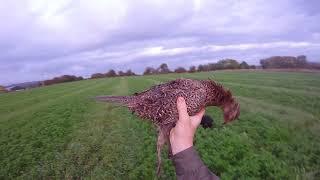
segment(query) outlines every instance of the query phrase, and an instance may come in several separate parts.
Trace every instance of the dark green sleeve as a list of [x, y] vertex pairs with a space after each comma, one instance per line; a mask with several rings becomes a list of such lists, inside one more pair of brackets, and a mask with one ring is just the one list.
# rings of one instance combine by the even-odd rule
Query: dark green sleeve
[[198, 179], [211, 180], [217, 180], [220, 178], [214, 174], [206, 167], [193, 147], [191, 147], [178, 153], [174, 155], [172, 159], [176, 170], [176, 175], [178, 180], [194, 180]]

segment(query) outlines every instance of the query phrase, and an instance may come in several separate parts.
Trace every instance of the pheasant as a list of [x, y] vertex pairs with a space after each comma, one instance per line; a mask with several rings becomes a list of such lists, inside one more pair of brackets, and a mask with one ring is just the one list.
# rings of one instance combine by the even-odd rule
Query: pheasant
[[100, 101], [116, 103], [120, 105], [128, 107], [131, 111], [139, 117], [151, 121], [156, 126], [158, 131], [157, 148], [157, 155], [158, 161], [157, 174], [159, 175], [161, 167], [161, 149], [167, 142], [169, 151], [169, 158], [172, 154], [169, 139], [170, 131], [175, 125], [178, 119], [178, 113], [176, 103], [178, 97], [182, 97], [186, 100], [188, 114], [192, 116], [198, 113], [202, 109], [208, 106], [217, 106], [221, 108], [224, 114], [224, 124], [235, 120], [240, 114], [240, 106], [234, 98], [229, 90], [225, 90], [221, 85], [212, 80], [205, 80], [185, 79], [182, 78], [174, 80], [165, 83], [153, 86], [149, 89], [139, 93], [135, 93], [129, 96], [100, 96], [96, 97], [96, 100]]

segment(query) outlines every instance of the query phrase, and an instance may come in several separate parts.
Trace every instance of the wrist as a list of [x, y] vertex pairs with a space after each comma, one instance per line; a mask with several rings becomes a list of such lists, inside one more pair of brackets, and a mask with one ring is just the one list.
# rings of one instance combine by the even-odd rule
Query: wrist
[[171, 145], [172, 154], [174, 155], [189, 148], [193, 146], [193, 143], [180, 143], [176, 145], [172, 144]]

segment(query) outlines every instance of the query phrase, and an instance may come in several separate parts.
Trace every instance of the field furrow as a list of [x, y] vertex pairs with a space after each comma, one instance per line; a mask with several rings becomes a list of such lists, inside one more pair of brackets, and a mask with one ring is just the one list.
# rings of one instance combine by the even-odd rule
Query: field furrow
[[[156, 131], [152, 124], [133, 115], [127, 108], [103, 102], [96, 102], [91, 98], [100, 95], [128, 95], [145, 90], [153, 85], [179, 78], [190, 78], [207, 79], [211, 77], [230, 89], [240, 103], [241, 107], [241, 115], [238, 121], [227, 125], [222, 125], [223, 113], [218, 107], [206, 107], [206, 113], [214, 119], [215, 126], [211, 129], [198, 128], [196, 136], [195, 146], [208, 168], [224, 179], [318, 179], [320, 164], [320, 83], [319, 74], [306, 73], [217, 71], [213, 72], [123, 77], [109, 78], [90, 80], [61, 84], [19, 92], [5, 94], [0, 96], [0, 179], [151, 179], [155, 178], [156, 160]], [[163, 151], [164, 170], [159, 179], [175, 179], [174, 168]]]

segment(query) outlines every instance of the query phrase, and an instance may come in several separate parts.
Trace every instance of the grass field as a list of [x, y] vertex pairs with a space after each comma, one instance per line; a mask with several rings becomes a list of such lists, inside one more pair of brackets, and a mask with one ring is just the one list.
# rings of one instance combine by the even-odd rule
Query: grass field
[[[214, 129], [205, 129], [199, 128], [197, 132], [195, 146], [206, 165], [223, 179], [246, 179], [250, 178], [275, 179], [320, 179], [320, 74], [314, 73], [256, 72], [218, 71], [213, 72], [186, 74], [175, 74], [152, 76], [130, 77], [122, 77], [80, 81], [71, 83], [67, 83], [18, 92], [0, 95], [0, 179], [19, 178], [23, 179], [44, 178], [62, 179], [66, 178], [121, 179], [151, 179], [155, 178], [156, 160], [156, 133], [152, 125], [145, 121], [141, 121], [126, 109], [112, 105], [94, 102], [91, 98], [97, 95], [126, 95], [143, 90], [155, 84], [180, 77], [203, 79], [212, 78], [230, 89], [240, 102], [241, 108], [240, 120], [226, 126], [220, 125], [222, 121], [222, 114], [220, 110], [213, 107], [207, 108], [206, 113], [212, 115], [217, 125]], [[174, 170], [164, 151], [164, 171], [161, 176], [162, 179], [175, 179]]]

